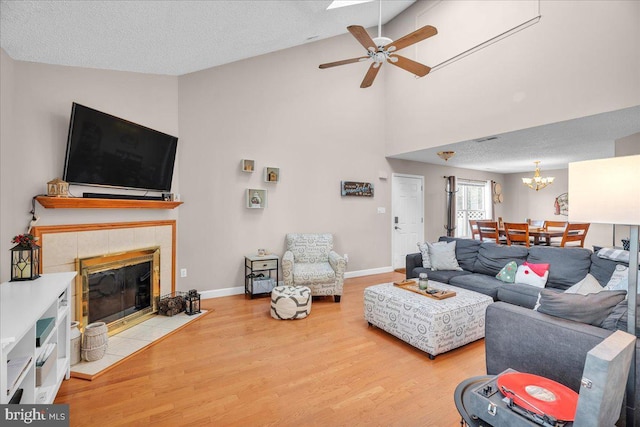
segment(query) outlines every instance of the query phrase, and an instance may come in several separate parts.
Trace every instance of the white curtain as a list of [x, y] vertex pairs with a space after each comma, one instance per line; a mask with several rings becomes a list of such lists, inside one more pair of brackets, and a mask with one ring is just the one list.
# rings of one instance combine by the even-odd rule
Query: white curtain
[[491, 180], [487, 180], [485, 184], [485, 202], [486, 218], [492, 219], [496, 219], [495, 216], [495, 212], [492, 194], [492, 190], [495, 182]]

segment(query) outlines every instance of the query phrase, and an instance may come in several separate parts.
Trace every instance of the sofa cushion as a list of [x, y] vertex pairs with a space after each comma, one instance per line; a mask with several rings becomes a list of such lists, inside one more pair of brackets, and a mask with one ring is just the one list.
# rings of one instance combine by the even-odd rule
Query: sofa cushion
[[608, 259], [604, 259], [597, 256], [597, 254], [591, 254], [591, 261], [589, 273], [593, 275], [598, 281], [602, 286], [606, 286], [610, 279], [617, 265], [628, 265], [623, 263], [617, 263]]
[[456, 241], [456, 257], [459, 265], [466, 271], [473, 271], [473, 267], [477, 258], [479, 248], [482, 242], [472, 239], [454, 238], [443, 236], [438, 240], [447, 242]]
[[550, 263], [549, 276], [546, 287], [559, 289], [563, 291], [567, 289], [584, 278], [590, 269], [592, 252], [588, 249], [580, 248], [569, 248], [538, 246], [533, 246], [529, 248], [529, 254], [527, 261], [533, 263]]
[[500, 245], [490, 242], [483, 242], [480, 246], [477, 258], [472, 271], [478, 273], [492, 276], [493, 279], [508, 262], [513, 261], [520, 265], [527, 260], [528, 250], [525, 246], [512, 246]]
[[521, 306], [526, 308], [533, 309], [535, 306], [541, 289], [530, 285], [514, 283], [514, 284], [504, 285], [498, 289], [497, 295], [499, 300], [515, 305]]
[[463, 275], [468, 275], [473, 273], [462, 270], [444, 270], [432, 271], [424, 269], [427, 274], [430, 281], [435, 281], [443, 283], [449, 283], [452, 278]]
[[614, 309], [618, 303], [625, 299], [626, 291], [605, 291], [585, 295], [561, 293], [553, 290], [543, 289], [540, 293], [539, 307], [536, 308], [538, 312], [553, 316], [588, 324], [600, 327]]
[[455, 252], [456, 242], [445, 242], [427, 243], [429, 250], [429, 256], [432, 270], [462, 270], [457, 261]]
[[468, 274], [452, 277], [448, 283], [454, 286], [488, 295], [495, 300], [497, 300], [498, 289], [502, 286], [512, 286], [508, 285], [494, 277], [481, 274]]
[[564, 292], [567, 293], [575, 293], [585, 295], [591, 293], [599, 293], [604, 289], [595, 278], [591, 274], [587, 274], [585, 278], [571, 287]]
[[294, 285], [302, 285], [319, 284], [335, 282], [336, 278], [335, 272], [327, 261], [326, 263], [295, 263], [293, 269]]

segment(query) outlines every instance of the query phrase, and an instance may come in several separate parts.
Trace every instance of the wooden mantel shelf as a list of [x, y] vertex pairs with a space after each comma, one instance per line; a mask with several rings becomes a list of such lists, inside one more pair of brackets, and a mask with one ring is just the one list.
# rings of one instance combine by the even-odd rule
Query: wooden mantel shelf
[[141, 200], [125, 199], [109, 199], [89, 198], [71, 197], [67, 198], [63, 197], [36, 196], [36, 200], [45, 208], [50, 209], [173, 209], [184, 203], [180, 201]]

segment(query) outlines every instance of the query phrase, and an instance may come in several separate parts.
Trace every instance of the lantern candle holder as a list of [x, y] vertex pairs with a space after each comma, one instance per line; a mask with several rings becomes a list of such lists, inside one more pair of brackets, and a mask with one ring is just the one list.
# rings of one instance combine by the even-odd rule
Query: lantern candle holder
[[40, 247], [35, 244], [36, 239], [29, 234], [15, 236], [12, 242], [18, 244], [10, 249], [11, 255], [11, 281], [20, 281], [33, 280], [39, 278], [40, 266]]
[[187, 295], [185, 299], [186, 304], [185, 313], [188, 315], [192, 315], [196, 314], [201, 313], [200, 306], [201, 295], [194, 289], [193, 290], [189, 290]]

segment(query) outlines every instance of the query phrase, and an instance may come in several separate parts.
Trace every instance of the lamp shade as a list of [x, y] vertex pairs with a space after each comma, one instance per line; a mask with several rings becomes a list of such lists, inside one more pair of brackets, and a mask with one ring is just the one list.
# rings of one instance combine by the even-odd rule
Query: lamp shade
[[628, 225], [640, 225], [640, 190], [637, 186], [640, 182], [640, 155], [635, 155], [570, 163], [568, 169], [569, 221]]

